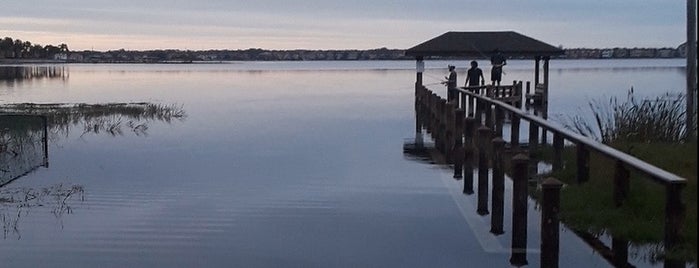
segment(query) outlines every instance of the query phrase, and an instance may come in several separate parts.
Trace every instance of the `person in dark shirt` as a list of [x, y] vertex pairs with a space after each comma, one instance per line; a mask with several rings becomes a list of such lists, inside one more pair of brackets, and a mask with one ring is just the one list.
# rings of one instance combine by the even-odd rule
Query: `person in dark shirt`
[[504, 56], [502, 55], [498, 49], [494, 49], [494, 53], [491, 57], [491, 62], [492, 66], [491, 73], [491, 80], [493, 85], [497, 84], [499, 87], [501, 80], [503, 71], [502, 70], [503, 66], [506, 65], [506, 60]]
[[455, 66], [451, 65], [448, 65], [449, 73], [450, 71], [449, 76], [448, 76], [444, 78], [448, 81], [444, 82], [447, 86], [447, 100], [450, 101], [456, 98], [457, 92], [456, 88], [457, 86], [457, 74], [455, 70]]
[[[467, 72], [467, 76], [465, 86], [478, 86], [482, 84], [484, 84], [484, 79], [482, 71], [478, 66], [478, 65], [477, 61], [473, 60], [475, 61], [471, 61], [471, 67]], [[480, 79], [480, 84], [479, 81], [479, 77]]]

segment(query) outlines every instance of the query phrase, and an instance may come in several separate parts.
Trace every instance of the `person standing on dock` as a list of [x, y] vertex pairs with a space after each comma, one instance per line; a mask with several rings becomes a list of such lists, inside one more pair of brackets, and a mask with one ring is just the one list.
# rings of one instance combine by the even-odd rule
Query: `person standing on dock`
[[499, 86], [501, 81], [503, 70], [502, 71], [503, 66], [507, 64], [506, 61], [505, 57], [502, 55], [498, 49], [496, 49], [492, 52], [494, 53], [491, 57], [491, 62], [492, 66], [491, 73], [491, 80], [493, 85], [495, 85]]
[[[482, 71], [478, 66], [477, 60], [476, 62], [475, 60], [470, 63], [471, 67], [467, 72], [467, 76], [465, 86], [479, 86], [483, 84], [484, 84], [484, 79]], [[479, 77], [480, 79], [480, 84], [479, 81]]]
[[455, 66], [451, 65], [448, 65], [449, 73], [449, 75], [444, 77], [447, 81], [443, 82], [447, 87], [447, 100], [450, 101], [454, 99], [456, 99], [457, 93], [457, 74], [455, 70]]

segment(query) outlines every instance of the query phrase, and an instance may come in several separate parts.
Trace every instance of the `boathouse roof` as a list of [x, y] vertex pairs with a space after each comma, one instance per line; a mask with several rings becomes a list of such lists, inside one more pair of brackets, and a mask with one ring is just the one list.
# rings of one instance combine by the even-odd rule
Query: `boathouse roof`
[[553, 56], [565, 54], [563, 50], [551, 45], [513, 31], [464, 32], [460, 32], [450, 31], [406, 50], [405, 55], [418, 57], [437, 56], [488, 57], [496, 49], [507, 56], [536, 57], [539, 56]]

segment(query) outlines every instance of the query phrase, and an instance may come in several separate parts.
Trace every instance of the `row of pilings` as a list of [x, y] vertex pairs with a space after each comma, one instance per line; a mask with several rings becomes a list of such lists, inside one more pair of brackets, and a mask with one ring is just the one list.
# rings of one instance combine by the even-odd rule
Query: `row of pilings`
[[[453, 166], [454, 178], [463, 181], [463, 193], [468, 195], [477, 194], [477, 214], [491, 216], [490, 232], [495, 235], [503, 235], [505, 173], [507, 166], [513, 185], [512, 196], [511, 265], [521, 266], [528, 263], [526, 254], [527, 235], [528, 187], [531, 178], [537, 175], [538, 160], [531, 154], [541, 146], [539, 138], [545, 131], [544, 127], [539, 128], [535, 122], [530, 121], [528, 125], [528, 144], [520, 144], [520, 117], [479, 98], [472, 97], [462, 91], [453, 99], [447, 100], [422, 85], [415, 85], [416, 134], [421, 136], [423, 129], [432, 136], [436, 150], [443, 156], [446, 164]], [[540, 181], [541, 191], [540, 203], [541, 207], [541, 248], [540, 261], [541, 267], [558, 267], [559, 259], [559, 229], [560, 191], [563, 184], [555, 178], [548, 178]], [[575, 232], [612, 264], [618, 267], [628, 267], [628, 240], [614, 238], [611, 248], [606, 247], [595, 236]], [[629, 176], [628, 171], [618, 159], [616, 174], [614, 180], [614, 201], [620, 207], [629, 192]], [[583, 143], [576, 144], [578, 170], [576, 176], [579, 183], [584, 183], [589, 177], [590, 150]], [[552, 167], [554, 171], [563, 169], [562, 154], [565, 135], [560, 132], [552, 131], [554, 153]], [[679, 236], [678, 218], [681, 213], [674, 213], [669, 210], [666, 214], [666, 247]], [[497, 87], [488, 86], [472, 93], [494, 98]], [[510, 132], [509, 143], [502, 139], [506, 116], [509, 121]], [[684, 262], [666, 260], [665, 267], [684, 267]], [[489, 173], [492, 169], [492, 187], [489, 187]], [[474, 192], [474, 181], [477, 187]], [[541, 142], [546, 143], [545, 137]]]

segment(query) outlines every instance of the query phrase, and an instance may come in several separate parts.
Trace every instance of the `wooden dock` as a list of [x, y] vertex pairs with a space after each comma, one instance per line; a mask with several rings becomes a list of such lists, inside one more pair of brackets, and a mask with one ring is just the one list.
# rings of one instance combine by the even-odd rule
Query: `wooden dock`
[[[535, 158], [540, 157], [535, 153], [548, 142], [546, 132], [553, 136], [553, 157], [549, 160], [554, 171], [562, 170], [563, 164], [562, 153], [566, 142], [575, 147], [577, 158], [574, 163], [577, 167], [576, 179], [579, 185], [589, 180], [590, 152], [595, 152], [616, 163], [615, 176], [609, 181], [613, 191], [613, 200], [617, 207], [625, 203], [629, 192], [629, 169], [634, 169], [665, 188], [665, 222], [664, 248], [671, 249], [679, 244], [684, 210], [682, 191], [686, 184], [686, 180], [615, 149], [568, 130], [545, 119], [543, 114], [526, 111], [522, 104], [527, 98], [522, 93], [522, 82], [515, 81], [511, 86], [484, 86], [458, 89], [458, 96], [449, 101], [416, 82], [415, 91], [416, 133], [422, 139], [423, 128], [433, 138], [435, 149], [442, 153], [446, 164], [453, 166], [455, 178], [464, 180], [463, 194], [478, 194], [477, 214], [491, 216], [491, 232], [496, 235], [502, 234], [504, 175], [509, 172], [513, 181], [512, 250], [511, 264], [516, 265], [526, 265], [527, 200], [529, 195], [527, 188], [537, 174]], [[547, 178], [537, 181], [542, 188], [541, 267], [558, 267], [558, 218], [561, 182], [553, 178]], [[628, 265], [628, 248], [617, 241], [610, 251], [605, 251], [607, 260], [614, 265]], [[528, 143], [523, 147], [519, 135], [522, 121], [528, 122]], [[684, 262], [665, 259], [665, 267], [684, 267]], [[503, 137], [504, 128], [509, 128], [510, 137]], [[489, 172], [492, 168], [492, 180], [489, 181]], [[492, 192], [487, 192], [492, 181]], [[473, 170], [478, 169], [475, 178]], [[531, 102], [534, 106], [542, 104]], [[505, 118], [510, 120], [506, 125]]]

